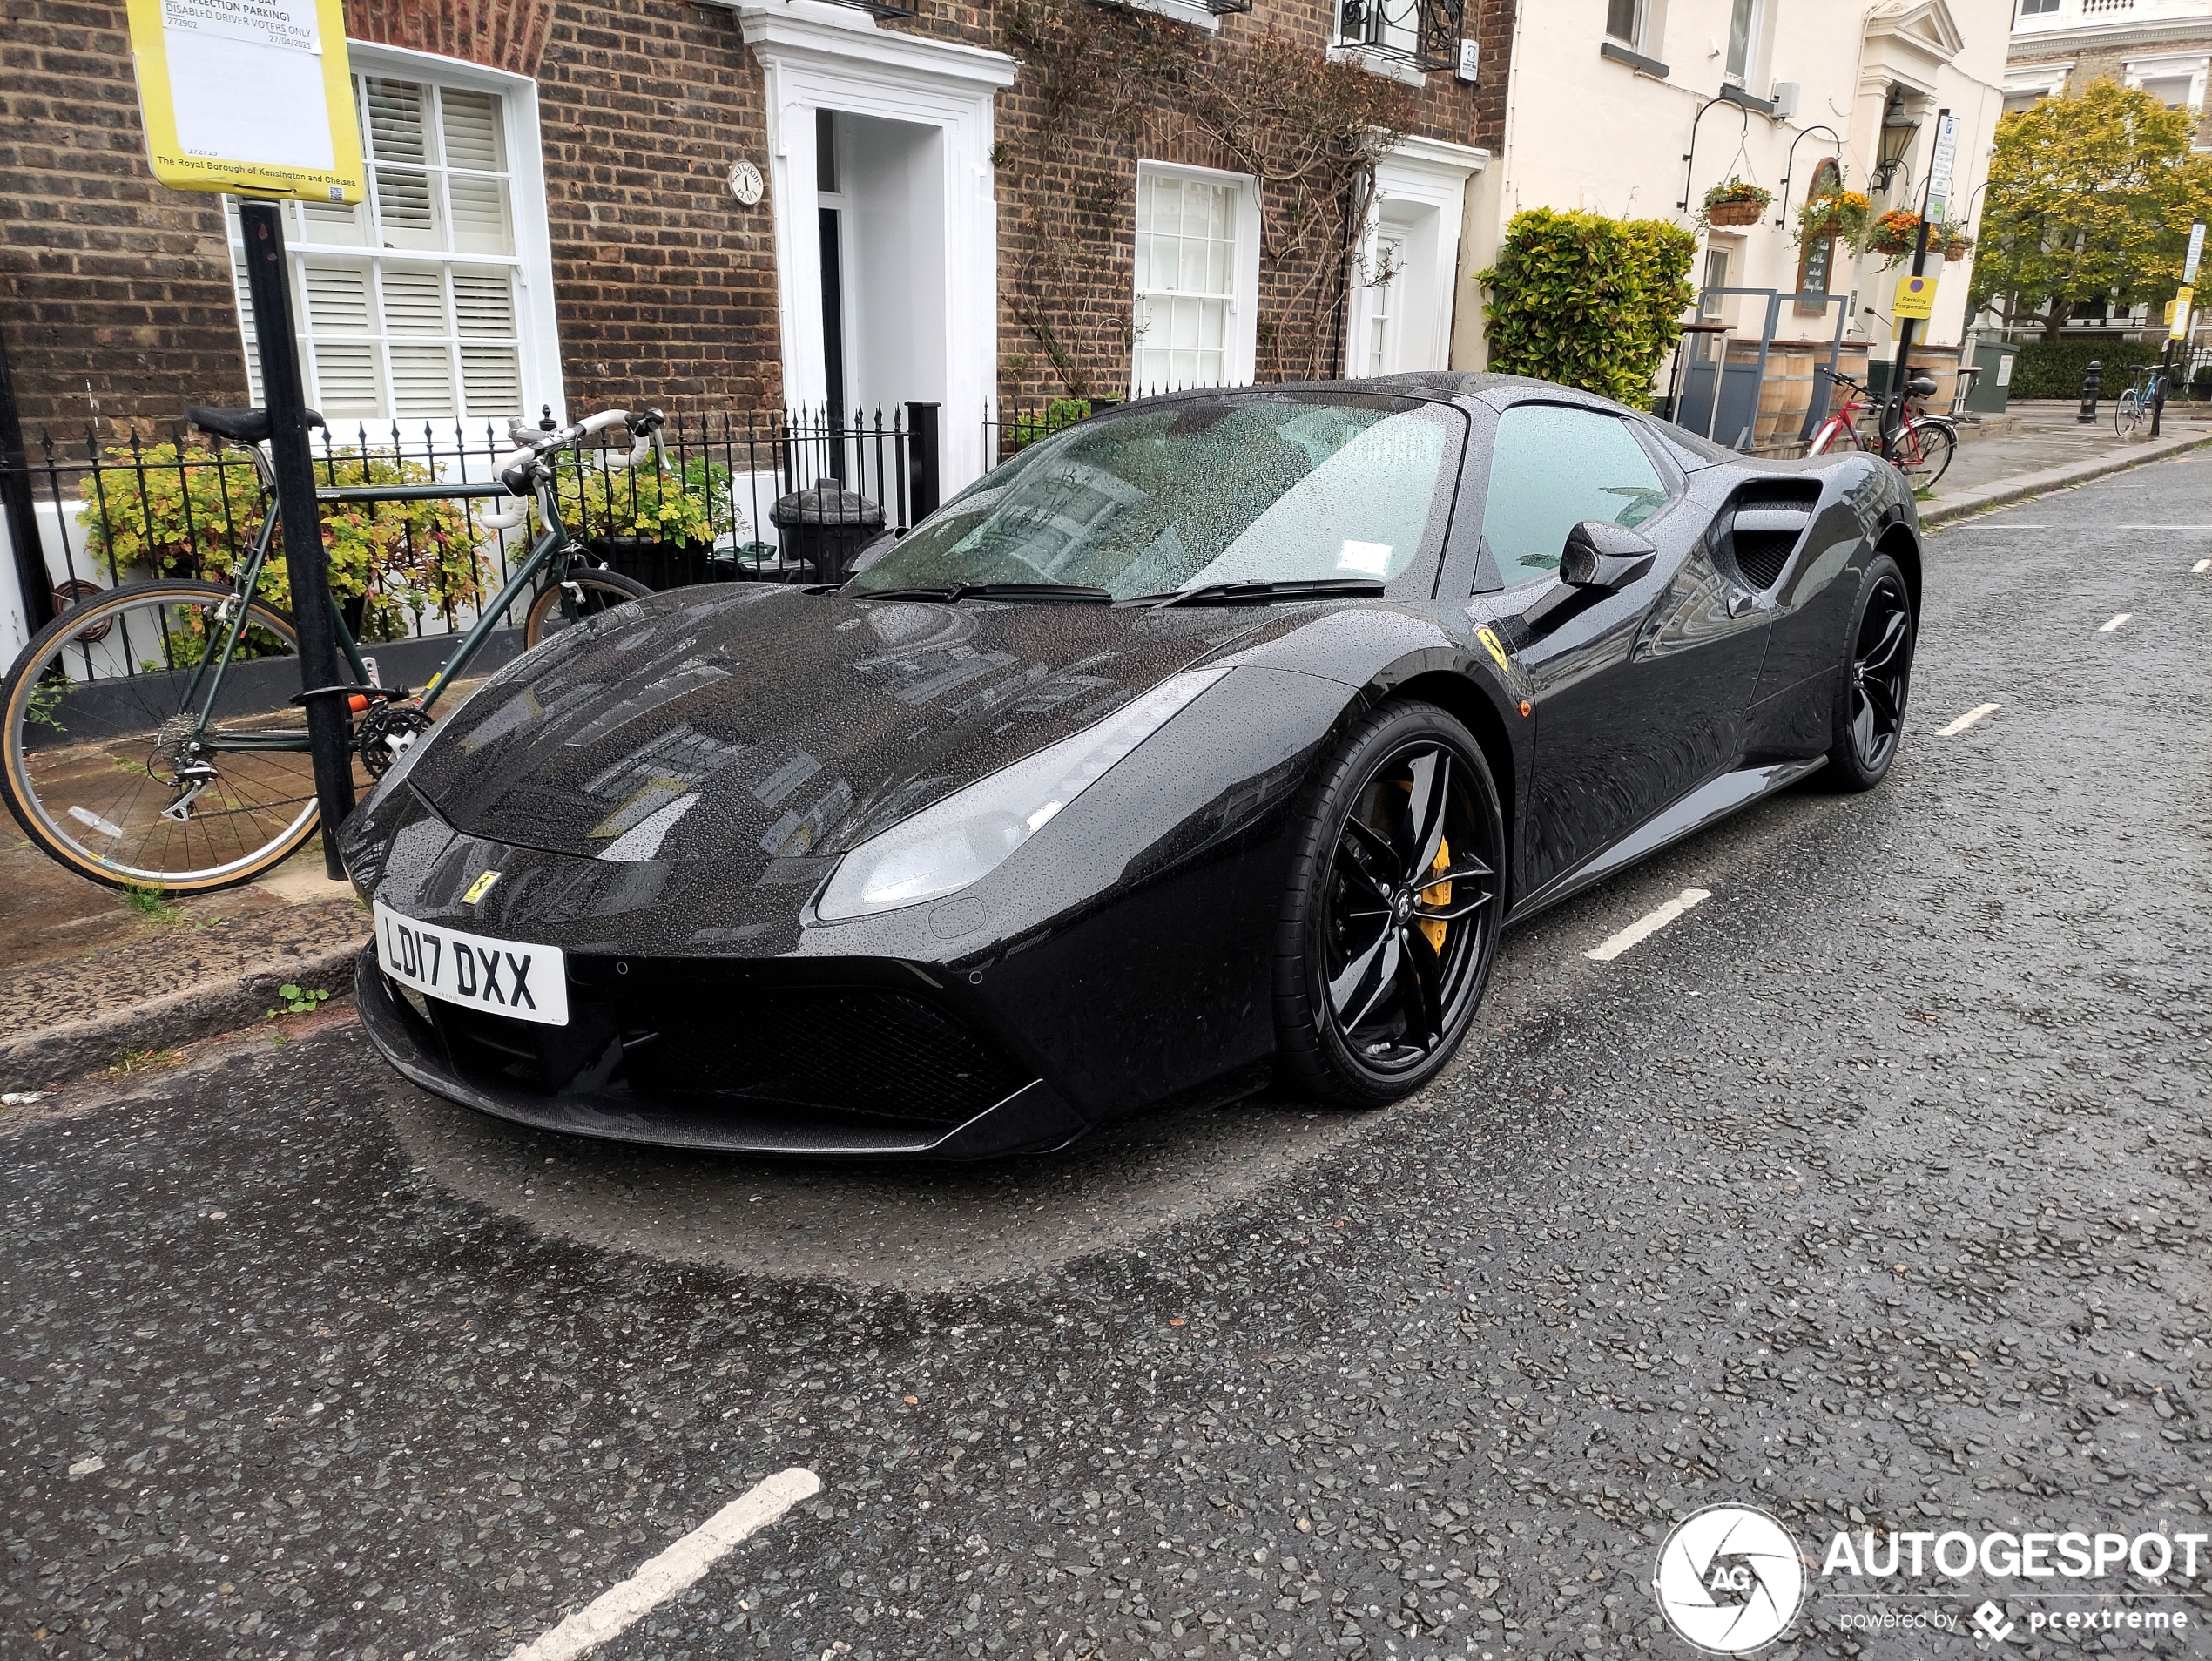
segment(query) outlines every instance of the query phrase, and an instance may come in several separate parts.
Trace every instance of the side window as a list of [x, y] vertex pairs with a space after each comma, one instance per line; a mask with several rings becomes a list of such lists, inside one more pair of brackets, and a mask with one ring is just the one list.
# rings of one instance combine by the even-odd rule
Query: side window
[[1666, 487], [1649, 457], [1622, 421], [1599, 412], [1557, 405], [1521, 403], [1501, 416], [1492, 455], [1482, 531], [1507, 587], [1540, 578], [1558, 566], [1567, 536], [1575, 523], [1592, 518], [1634, 527], [1652, 517], [1667, 501]]

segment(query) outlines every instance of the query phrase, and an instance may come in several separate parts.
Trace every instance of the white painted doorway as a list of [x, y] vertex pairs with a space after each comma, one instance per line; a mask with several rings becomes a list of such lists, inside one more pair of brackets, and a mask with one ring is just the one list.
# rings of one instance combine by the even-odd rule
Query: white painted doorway
[[1487, 152], [1467, 146], [1409, 136], [1376, 162], [1374, 187], [1347, 310], [1345, 374], [1357, 377], [1446, 368], [1449, 363], [1455, 280], [1467, 181], [1487, 164]]
[[995, 207], [992, 158], [995, 92], [1013, 84], [1017, 65], [1005, 54], [880, 29], [864, 11], [815, 0], [734, 7], [763, 72], [769, 111], [769, 196], [778, 261], [779, 346], [786, 406], [840, 406], [848, 415], [920, 401], [940, 403], [941, 493], [948, 497], [983, 471], [982, 414], [995, 388], [997, 328]]

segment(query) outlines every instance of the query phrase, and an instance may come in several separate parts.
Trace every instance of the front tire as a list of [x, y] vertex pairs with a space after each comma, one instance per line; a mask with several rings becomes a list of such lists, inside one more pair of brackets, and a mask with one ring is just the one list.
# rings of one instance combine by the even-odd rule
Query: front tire
[[611, 571], [580, 568], [570, 571], [565, 582], [550, 582], [535, 596], [525, 616], [524, 649], [532, 648], [562, 631], [633, 600], [644, 598], [653, 591], [642, 583]]
[[2147, 413], [2145, 403], [2132, 391], [2122, 395], [2115, 406], [2115, 427], [2118, 436], [2124, 439], [2133, 439], [2146, 423]]
[[1834, 739], [1822, 778], [1831, 789], [1850, 793], [1871, 790], [1887, 776], [1899, 747], [1917, 633], [1909, 591], [1897, 562], [1885, 555], [1876, 555], [1863, 575], [1852, 617], [1834, 713]]
[[1423, 703], [1390, 703], [1368, 714], [1347, 737], [1309, 800], [1278, 922], [1275, 982], [1278, 1053], [1289, 1080], [1325, 1098], [1358, 1108], [1380, 1107], [1423, 1088], [1445, 1069], [1473, 1020], [1494, 958], [1503, 901], [1504, 837], [1495, 785], [1482, 753], [1463, 725], [1442, 709]]

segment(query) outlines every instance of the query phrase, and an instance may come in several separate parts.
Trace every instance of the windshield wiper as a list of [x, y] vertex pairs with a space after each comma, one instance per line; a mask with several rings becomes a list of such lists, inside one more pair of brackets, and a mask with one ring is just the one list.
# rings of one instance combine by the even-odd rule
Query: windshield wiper
[[1263, 604], [1279, 599], [1334, 598], [1380, 598], [1385, 592], [1386, 584], [1375, 579], [1319, 578], [1272, 581], [1250, 581], [1210, 584], [1161, 595], [1142, 597], [1140, 603], [1149, 602], [1154, 610], [1182, 604]]
[[1114, 597], [1103, 587], [1047, 583], [991, 582], [983, 583], [957, 583], [939, 586], [917, 586], [873, 590], [846, 590], [848, 598], [917, 600], [952, 603], [968, 598], [985, 598], [1090, 603], [1110, 603]]

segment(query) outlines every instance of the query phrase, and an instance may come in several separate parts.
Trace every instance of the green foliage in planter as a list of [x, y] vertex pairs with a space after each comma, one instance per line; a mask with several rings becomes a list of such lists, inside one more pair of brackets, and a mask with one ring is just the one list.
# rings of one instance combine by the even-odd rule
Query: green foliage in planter
[[1637, 408], [1649, 407], [1656, 373], [1680, 335], [1680, 318], [1695, 296], [1688, 279], [1697, 244], [1694, 233], [1664, 220], [1616, 220], [1594, 213], [1534, 208], [1514, 215], [1496, 265], [1476, 278], [1487, 291], [1488, 366], [1493, 371], [1536, 376], [1613, 397]]
[[573, 456], [556, 464], [563, 515], [572, 530], [587, 537], [618, 537], [678, 544], [709, 544], [725, 530], [749, 529], [732, 503], [731, 469], [703, 457], [692, 457], [678, 468], [664, 469], [651, 461], [628, 469], [605, 469], [587, 457], [579, 473]]
[[2114, 339], [2100, 341], [2067, 340], [2024, 342], [2017, 355], [2009, 393], [2010, 398], [2079, 398], [2088, 362], [2101, 361], [2102, 395], [2110, 399], [2123, 390], [2133, 369], [2158, 361], [2161, 348], [2131, 340]]
[[[114, 582], [131, 573], [229, 580], [249, 557], [266, 507], [251, 466], [218, 460], [214, 452], [165, 443], [145, 447], [107, 446], [102, 471], [87, 473], [78, 487], [89, 553]], [[341, 602], [366, 595], [364, 637], [374, 641], [400, 637], [412, 611], [448, 611], [476, 600], [482, 591], [477, 537], [461, 503], [434, 501], [324, 505], [320, 518], [332, 593]], [[329, 452], [345, 484], [425, 483], [438, 477], [429, 465], [383, 453], [342, 448]], [[288, 571], [278, 547], [265, 566], [258, 592], [266, 604], [290, 611]]]
[[1007, 423], [1009, 449], [1018, 451], [1042, 438], [1058, 432], [1088, 417], [1093, 411], [1089, 399], [1065, 398], [1052, 401], [1041, 415], [1017, 415]]

